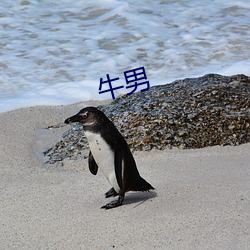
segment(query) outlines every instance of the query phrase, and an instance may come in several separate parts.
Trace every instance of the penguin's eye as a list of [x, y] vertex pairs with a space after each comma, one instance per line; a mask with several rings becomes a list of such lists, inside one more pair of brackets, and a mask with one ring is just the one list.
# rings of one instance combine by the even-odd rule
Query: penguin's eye
[[84, 112], [86, 113], [82, 113], [78, 114], [83, 118], [86, 119], [88, 116], [88, 112]]

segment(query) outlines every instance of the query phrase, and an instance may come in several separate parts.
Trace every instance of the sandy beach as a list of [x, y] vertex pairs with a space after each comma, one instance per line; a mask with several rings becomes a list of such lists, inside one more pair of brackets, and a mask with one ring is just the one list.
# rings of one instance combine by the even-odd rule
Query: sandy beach
[[68, 106], [27, 108], [0, 114], [1, 139], [0, 162], [0, 249], [149, 249], [250, 249], [250, 143], [237, 146], [220, 146], [191, 150], [170, 149], [162, 151], [154, 150], [146, 152], [134, 152], [139, 171], [144, 178], [155, 187], [155, 192], [139, 193], [127, 193], [123, 206], [108, 211], [99, 208], [108, 202], [103, 195], [110, 187], [107, 181], [100, 171], [95, 177], [88, 170], [87, 159], [79, 161], [66, 160], [61, 164], [54, 165], [43, 164], [42, 152], [56, 143], [68, 128], [67, 126], [57, 129], [46, 130], [46, 127], [60, 123], [86, 106], [101, 104], [87, 102]]

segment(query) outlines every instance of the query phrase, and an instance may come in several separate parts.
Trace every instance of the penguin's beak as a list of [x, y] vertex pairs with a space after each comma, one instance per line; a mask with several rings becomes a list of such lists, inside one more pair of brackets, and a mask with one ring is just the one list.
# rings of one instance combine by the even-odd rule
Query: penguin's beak
[[64, 122], [64, 123], [68, 124], [76, 122], [80, 122], [81, 118], [78, 114], [76, 115], [75, 115], [66, 119]]

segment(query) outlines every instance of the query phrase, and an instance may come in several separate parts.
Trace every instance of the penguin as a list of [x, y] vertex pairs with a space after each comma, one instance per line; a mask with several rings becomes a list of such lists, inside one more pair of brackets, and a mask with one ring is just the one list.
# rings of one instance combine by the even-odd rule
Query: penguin
[[155, 189], [148, 182], [141, 177], [137, 168], [136, 163], [127, 143], [124, 138], [114, 125], [103, 112], [94, 107], [86, 107], [81, 110], [75, 115], [66, 119], [64, 123], [68, 124], [76, 122], [80, 123], [82, 126], [90, 148], [88, 163], [90, 172], [95, 176], [100, 168], [106, 178], [112, 187], [109, 191], [105, 193], [105, 198], [118, 196], [118, 199], [111, 202], [101, 207], [104, 209], [111, 209], [122, 205], [125, 197], [125, 193], [129, 191], [147, 191]]

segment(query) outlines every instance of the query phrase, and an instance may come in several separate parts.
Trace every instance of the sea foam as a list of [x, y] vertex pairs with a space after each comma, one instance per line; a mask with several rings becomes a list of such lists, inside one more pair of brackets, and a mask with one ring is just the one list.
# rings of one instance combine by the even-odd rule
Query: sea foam
[[168, 83], [176, 79], [199, 76], [209, 73], [218, 73], [226, 75], [241, 74], [250, 75], [250, 35], [249, 22], [250, 4], [245, 1], [208, 0], [200, 1], [196, 0], [184, 1], [116, 1], [112, 0], [96, 1], [77, 0], [73, 2], [68, 0], [54, 2], [50, 0], [32, 1], [12, 1], [2, 0], [0, 8], [0, 33], [1, 37], [0, 60], [1, 79], [0, 84], [0, 111], [2, 112], [18, 108], [39, 105], [54, 105], [67, 104], [87, 100], [111, 99], [110, 93], [99, 94], [100, 77], [104, 79], [108, 73], [112, 79], [119, 77], [119, 81], [111, 82], [115, 86], [124, 85], [124, 88], [115, 92], [115, 96], [128, 92], [126, 88], [126, 83], [123, 72], [143, 66], [151, 85]]

